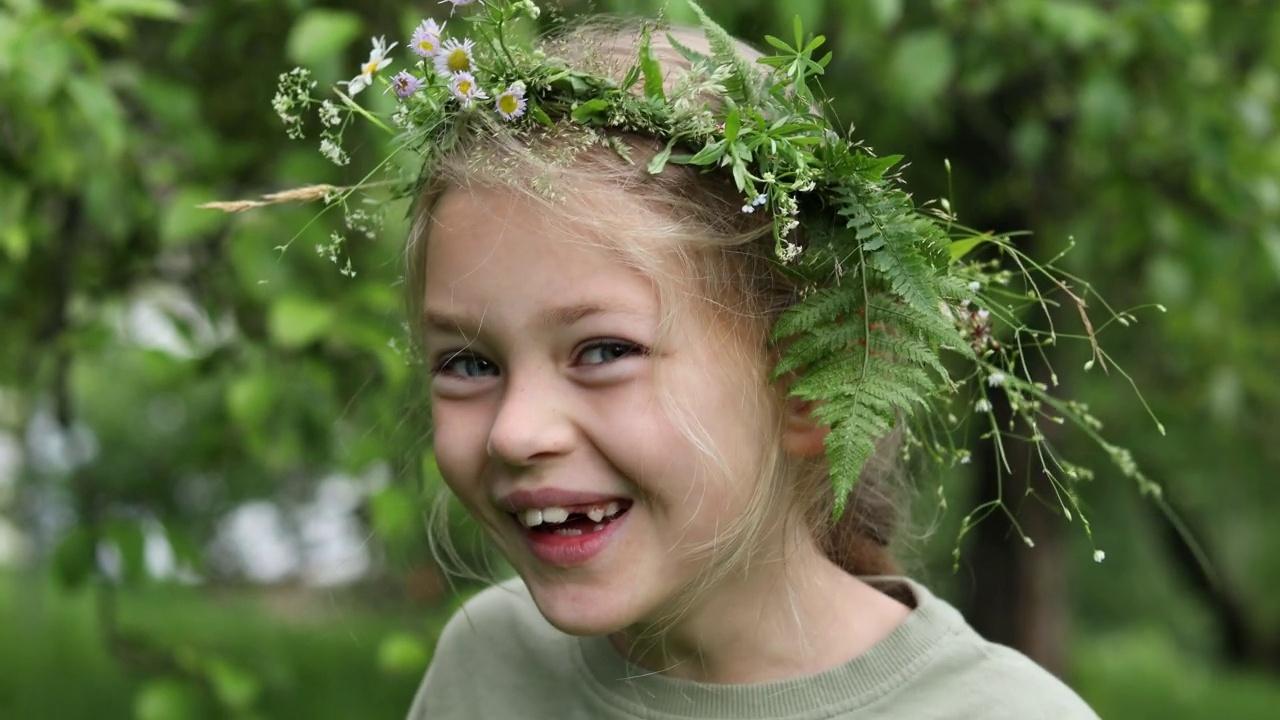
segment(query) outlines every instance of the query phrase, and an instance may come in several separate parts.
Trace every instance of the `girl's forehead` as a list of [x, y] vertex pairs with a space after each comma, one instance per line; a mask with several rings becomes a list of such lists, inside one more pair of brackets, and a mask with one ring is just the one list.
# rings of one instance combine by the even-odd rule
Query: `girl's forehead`
[[612, 188], [563, 188], [550, 198], [522, 189], [485, 185], [472, 185], [445, 190], [435, 205], [425, 239], [428, 272], [434, 258], [459, 243], [488, 258], [500, 254], [534, 260], [546, 258], [628, 267], [651, 277], [659, 275], [672, 279], [682, 275], [680, 256], [670, 230], [672, 223], [659, 212]]
[[593, 306], [648, 303], [656, 293], [649, 277], [631, 264], [612, 242], [587, 228], [576, 227], [572, 218], [554, 216], [547, 208], [516, 193], [482, 189], [449, 191], [438, 203], [426, 242], [426, 288], [428, 302], [457, 304], [491, 298], [523, 303]]

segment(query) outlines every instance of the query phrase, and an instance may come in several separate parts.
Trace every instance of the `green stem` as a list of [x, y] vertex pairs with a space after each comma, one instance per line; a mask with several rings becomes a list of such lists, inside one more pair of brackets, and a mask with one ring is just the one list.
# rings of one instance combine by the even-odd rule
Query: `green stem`
[[346, 106], [392, 136], [397, 135], [396, 131], [389, 127], [368, 111], [358, 104], [351, 98], [340, 90], [335, 87], [333, 90], [342, 100]]

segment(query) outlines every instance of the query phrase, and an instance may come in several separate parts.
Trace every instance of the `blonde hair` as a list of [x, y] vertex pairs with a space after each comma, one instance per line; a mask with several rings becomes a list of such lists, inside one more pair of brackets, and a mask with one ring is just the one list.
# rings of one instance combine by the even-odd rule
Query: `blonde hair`
[[[687, 610], [702, 589], [748, 566], [759, 548], [758, 537], [782, 529], [777, 523], [803, 522], [831, 560], [853, 575], [891, 575], [897, 568], [888, 549], [898, 522], [898, 502], [886, 482], [896, 454], [896, 437], [882, 441], [880, 454], [868, 464], [840, 522], [831, 522], [833, 498], [824, 457], [796, 460], [781, 450], [786, 398], [769, 377], [779, 352], [769, 333], [778, 316], [799, 300], [801, 291], [775, 263], [771, 220], [766, 213], [742, 213], [742, 197], [724, 173], [702, 173], [697, 167], [669, 164], [657, 175], [646, 172], [647, 161], [663, 147], [655, 138], [620, 132], [596, 135], [566, 124], [518, 138], [495, 120], [480, 116], [463, 145], [439, 156], [419, 199], [406, 251], [408, 304], [413, 317], [420, 315], [432, 212], [446, 190], [476, 186], [495, 187], [520, 194], [548, 209], [548, 217], [571, 216], [574, 235], [603, 239], [619, 259], [652, 278], [667, 319], [686, 304], [691, 293], [712, 306], [742, 352], [727, 358], [724, 370], [743, 380], [743, 404], [771, 441], [763, 443], [757, 462], [759, 473], [740, 519], [718, 533], [713, 543], [693, 551], [709, 559], [708, 568], [677, 606]], [[548, 51], [586, 71], [620, 80], [637, 54], [638, 28], [596, 20], [548, 41]], [[669, 395], [663, 398], [667, 411], [711, 466], [724, 466], [723, 458], [691, 409]], [[691, 71], [690, 63], [657, 33], [653, 45], [669, 86]], [[670, 31], [686, 47], [707, 48], [701, 31], [677, 28]], [[759, 54], [744, 45], [741, 53], [752, 58]]]

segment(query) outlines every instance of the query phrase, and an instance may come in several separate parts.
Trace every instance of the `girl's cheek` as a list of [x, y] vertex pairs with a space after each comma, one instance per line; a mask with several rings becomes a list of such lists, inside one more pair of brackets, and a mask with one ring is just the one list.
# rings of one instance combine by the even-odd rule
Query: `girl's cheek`
[[486, 440], [483, 432], [474, 418], [468, 419], [465, 413], [454, 412], [437, 402], [433, 410], [433, 426], [435, 430], [433, 437], [436, 463], [447, 485], [459, 496], [465, 496], [473, 485], [484, 457]]

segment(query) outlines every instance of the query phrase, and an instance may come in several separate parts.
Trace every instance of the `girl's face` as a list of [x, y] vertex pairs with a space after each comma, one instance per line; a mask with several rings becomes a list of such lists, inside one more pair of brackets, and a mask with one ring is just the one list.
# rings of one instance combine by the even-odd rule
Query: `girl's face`
[[[746, 383], [764, 381], [741, 370], [743, 350], [700, 300], [675, 310], [655, 350], [663, 319], [653, 283], [604, 247], [565, 236], [566, 224], [551, 222], [539, 208], [515, 194], [493, 189], [448, 190], [438, 205], [428, 239], [425, 293], [425, 344], [433, 374], [432, 399], [436, 455], [444, 479], [523, 577], [542, 613], [560, 630], [579, 635], [607, 634], [656, 620], [707, 564], [687, 551], [711, 542], [742, 513], [756, 479], [767, 432]], [[711, 443], [722, 462], [711, 462], [667, 411], [664, 396], [686, 410], [695, 435]]]

